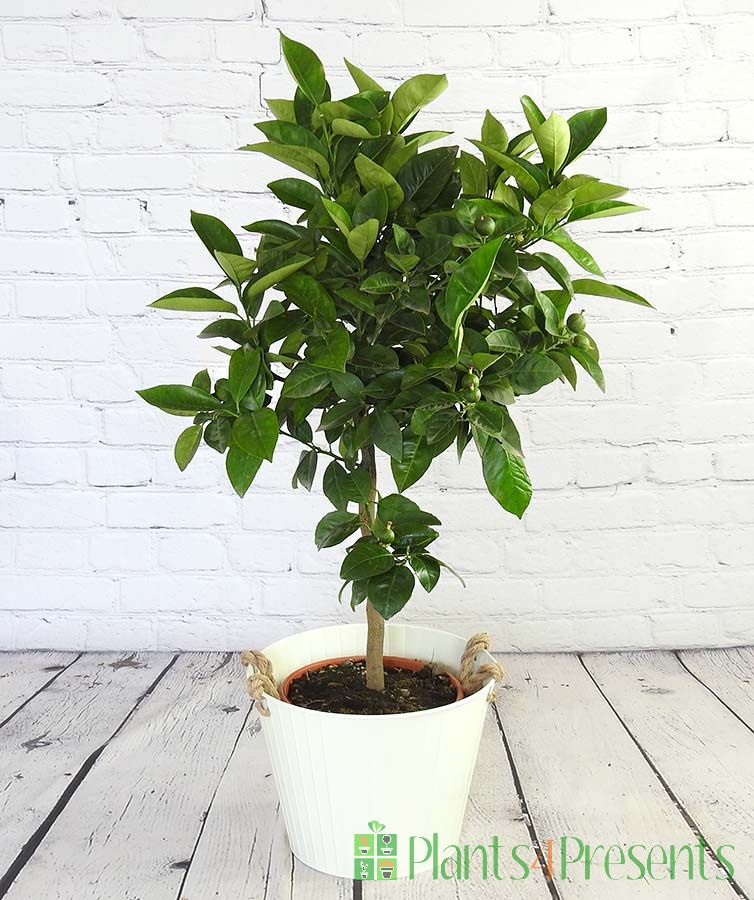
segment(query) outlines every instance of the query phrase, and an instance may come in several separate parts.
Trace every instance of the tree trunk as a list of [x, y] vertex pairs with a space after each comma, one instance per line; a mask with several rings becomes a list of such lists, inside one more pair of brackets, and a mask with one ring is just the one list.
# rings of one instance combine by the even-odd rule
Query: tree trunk
[[[384, 643], [384, 620], [367, 598], [366, 605], [367, 625], [366, 674], [367, 687], [372, 690], [384, 691], [384, 681], [383, 651]], [[371, 478], [371, 487], [368, 503], [360, 505], [359, 511], [362, 521], [362, 535], [370, 535], [369, 523], [373, 522], [375, 501], [377, 492], [376, 481], [376, 467], [374, 446], [370, 445], [362, 448], [362, 461]]]

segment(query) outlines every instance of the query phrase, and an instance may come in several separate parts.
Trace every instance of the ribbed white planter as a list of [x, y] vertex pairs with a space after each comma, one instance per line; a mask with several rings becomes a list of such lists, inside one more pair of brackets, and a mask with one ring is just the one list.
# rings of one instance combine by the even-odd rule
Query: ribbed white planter
[[[369, 833], [368, 822], [375, 819], [385, 825], [385, 833], [398, 835], [397, 877], [409, 875], [409, 836], [431, 837], [437, 832], [440, 849], [458, 840], [493, 680], [480, 691], [453, 704], [420, 712], [383, 716], [342, 715], [309, 710], [267, 697], [270, 714], [262, 723], [292, 851], [298, 859], [313, 868], [335, 876], [354, 877], [354, 834]], [[270, 645], [262, 651], [271, 660], [277, 682], [303, 665], [330, 658], [365, 654], [366, 625], [344, 625], [303, 632]], [[385, 654], [433, 661], [457, 674], [466, 639], [426, 627], [386, 624]], [[478, 655], [477, 664], [494, 661], [484, 650]], [[432, 866], [429, 862], [414, 869], [416, 873]]]

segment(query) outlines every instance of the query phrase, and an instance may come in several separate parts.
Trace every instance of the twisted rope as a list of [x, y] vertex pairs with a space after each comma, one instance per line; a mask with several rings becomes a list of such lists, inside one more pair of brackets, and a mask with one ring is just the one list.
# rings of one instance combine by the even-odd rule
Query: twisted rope
[[[462, 655], [459, 674], [459, 680], [465, 695], [476, 693], [488, 682], [491, 676], [497, 683], [504, 679], [504, 669], [496, 662], [484, 662], [474, 669], [476, 658], [480, 652], [489, 650], [490, 644], [490, 636], [486, 633], [479, 633], [469, 638]], [[492, 702], [495, 698], [495, 693], [493, 689], [490, 693], [488, 700]]]
[[255, 701], [261, 715], [266, 716], [271, 714], [264, 698], [265, 694], [279, 699], [280, 695], [274, 679], [271, 661], [260, 651], [248, 650], [241, 653], [241, 663], [244, 667], [253, 666], [256, 671], [247, 676], [246, 683], [247, 692]]

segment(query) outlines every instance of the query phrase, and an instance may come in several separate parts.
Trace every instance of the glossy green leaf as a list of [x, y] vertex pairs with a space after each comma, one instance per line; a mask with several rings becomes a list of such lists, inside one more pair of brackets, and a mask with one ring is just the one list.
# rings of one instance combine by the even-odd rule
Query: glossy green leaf
[[229, 361], [229, 387], [231, 395], [237, 404], [247, 393], [255, 379], [259, 370], [261, 359], [259, 351], [245, 346], [234, 351]]
[[337, 317], [336, 308], [331, 296], [320, 282], [310, 275], [300, 272], [296, 272], [279, 283], [279, 287], [289, 299], [300, 309], [312, 318], [321, 323], [333, 323]]
[[464, 313], [484, 290], [492, 272], [496, 257], [503, 241], [502, 237], [490, 241], [473, 252], [453, 273], [447, 287], [443, 316], [444, 323], [457, 334], [462, 323]]
[[532, 131], [544, 122], [546, 118], [534, 100], [529, 95], [525, 95], [520, 98], [521, 105], [529, 126]]
[[264, 274], [247, 285], [244, 291], [244, 301], [249, 300], [261, 294], [269, 288], [279, 284], [287, 279], [304, 266], [310, 262], [310, 257], [305, 256], [296, 258], [294, 254], [293, 260], [286, 265], [272, 271]]
[[485, 442], [482, 458], [484, 480], [490, 493], [504, 509], [521, 518], [530, 502], [532, 490], [528, 475], [522, 459], [508, 452], [492, 437]]
[[428, 593], [432, 591], [440, 577], [440, 564], [435, 558], [427, 554], [411, 556], [409, 561], [423, 589]]
[[567, 347], [568, 352], [582, 367], [591, 376], [602, 392], [605, 392], [605, 381], [603, 372], [599, 364], [589, 352], [575, 347]]
[[388, 171], [365, 155], [359, 153], [355, 160], [355, 165], [358, 176], [365, 191], [369, 191], [376, 188], [383, 188], [387, 194], [389, 209], [394, 210], [403, 202], [404, 192], [400, 185]]
[[191, 386], [167, 384], [137, 391], [136, 393], [149, 404], [164, 410], [183, 412], [191, 412], [212, 411], [220, 408], [222, 404], [219, 400], [204, 390]]
[[500, 152], [506, 152], [508, 145], [508, 136], [505, 128], [501, 122], [488, 110], [486, 110], [481, 129], [481, 142], [487, 146], [492, 148]]
[[208, 311], [233, 313], [237, 315], [237, 308], [235, 304], [223, 299], [213, 292], [207, 289], [199, 287], [191, 287], [171, 292], [148, 305], [152, 308], [191, 312], [204, 312]]
[[340, 570], [340, 577], [347, 581], [359, 580], [363, 578], [369, 578], [386, 572], [393, 568], [395, 564], [394, 556], [383, 546], [377, 543], [369, 542], [355, 544], [347, 553]]
[[400, 428], [397, 421], [393, 415], [384, 409], [378, 408], [370, 416], [370, 436], [374, 444], [394, 460], [401, 460], [403, 453], [403, 440]]
[[558, 189], [549, 189], [541, 194], [531, 205], [530, 214], [533, 219], [543, 226], [544, 231], [548, 232], [555, 227], [560, 220], [566, 217], [572, 207], [572, 198], [566, 194], [561, 193]]
[[475, 156], [464, 151], [460, 153], [460, 174], [463, 193], [468, 196], [485, 197], [487, 189], [487, 169], [483, 161], [479, 159]]
[[282, 396], [293, 399], [310, 397], [329, 385], [330, 377], [328, 373], [302, 361], [290, 372], [285, 381], [282, 392]]
[[304, 487], [307, 491], [311, 491], [312, 486], [315, 479], [318, 459], [318, 454], [316, 450], [311, 449], [302, 451], [292, 479], [292, 487], [295, 489], [299, 484]]
[[568, 119], [568, 124], [571, 136], [571, 142], [565, 165], [570, 164], [590, 146], [605, 126], [607, 119], [607, 111], [604, 107], [580, 111]]
[[224, 416], [221, 416], [214, 419], [207, 424], [204, 431], [204, 439], [206, 444], [219, 453], [224, 453], [228, 447], [230, 443], [232, 424], [230, 419]]
[[517, 360], [509, 376], [512, 385], [515, 391], [520, 394], [533, 394], [560, 376], [560, 369], [556, 363], [546, 355], [538, 353], [528, 353]]
[[321, 102], [326, 96], [327, 86], [324, 69], [320, 60], [312, 50], [303, 44], [289, 38], [281, 32], [280, 39], [282, 53], [291, 75], [307, 98], [315, 105]]
[[184, 471], [193, 458], [200, 444], [204, 427], [200, 424], [191, 425], [181, 433], [176, 442], [174, 450], [174, 458], [180, 470]]
[[238, 240], [230, 229], [219, 219], [210, 215], [192, 211], [190, 216], [192, 226], [208, 250], [213, 256], [216, 250], [241, 256], [242, 250]]
[[377, 219], [368, 219], [367, 221], [353, 228], [348, 235], [347, 239], [348, 247], [355, 257], [356, 257], [362, 264], [374, 246], [379, 232], [380, 224]]
[[231, 438], [232, 444], [248, 454], [272, 461], [279, 434], [279, 427], [277, 417], [273, 410], [268, 407], [264, 407], [247, 414], [242, 415], [233, 423]]
[[416, 435], [407, 428], [403, 433], [403, 453], [401, 461], [392, 458], [391, 463], [392, 474], [398, 489], [401, 493], [415, 483], [425, 474], [431, 464], [434, 454], [424, 437]]
[[406, 162], [396, 174], [396, 179], [403, 191], [406, 202], [411, 199], [421, 211], [431, 206], [447, 183], [453, 172], [457, 151], [457, 147], [439, 147], [414, 156]]
[[268, 99], [264, 101], [277, 120], [282, 121], [290, 122], [295, 124], [297, 122], [294, 103], [293, 101], [286, 99]]
[[295, 169], [312, 178], [317, 179], [321, 176], [328, 177], [330, 173], [330, 167], [326, 158], [315, 151], [302, 147], [290, 146], [266, 142], [243, 145], [240, 150], [260, 153], [290, 166]]
[[344, 58], [344, 62], [359, 91], [381, 91], [382, 89], [380, 85], [362, 70], [347, 59]]
[[324, 333], [318, 338], [310, 339], [306, 355], [307, 361], [316, 367], [344, 372], [346, 363], [351, 353], [351, 341], [349, 333], [345, 326], [339, 322], [332, 328]]
[[243, 498], [252, 483], [263, 461], [260, 457], [252, 456], [235, 446], [230, 446], [226, 458], [226, 471], [231, 484], [238, 495]]
[[520, 341], [516, 333], [508, 329], [498, 329], [485, 336], [490, 350], [502, 353], [515, 352], [520, 352], [521, 346]]
[[383, 227], [387, 219], [389, 207], [389, 203], [386, 190], [382, 187], [378, 187], [370, 190], [361, 198], [354, 209], [353, 218], [353, 225], [357, 226], [371, 218], [377, 219], [380, 223], [380, 227]]
[[573, 280], [573, 289], [575, 293], [597, 296], [621, 300], [643, 306], [653, 308], [651, 303], [634, 291], [611, 284], [596, 281], [591, 279], [582, 278]]
[[294, 178], [284, 178], [269, 183], [268, 187], [284, 204], [306, 210], [311, 210], [322, 195], [320, 190], [314, 185], [302, 179]]
[[255, 261], [239, 255], [227, 253], [217, 250], [214, 254], [217, 262], [233, 284], [240, 290], [242, 284], [250, 278], [255, 268]]
[[347, 238], [353, 226], [351, 219], [347, 211], [338, 203], [328, 198], [323, 197], [321, 202], [324, 208], [333, 222], [345, 237]]
[[211, 378], [206, 368], [197, 373], [192, 381], [192, 386], [199, 388], [207, 392], [211, 392]]
[[437, 98], [447, 87], [448, 83], [445, 75], [421, 74], [412, 77], [398, 87], [391, 98], [394, 112], [392, 127], [393, 132], [401, 132], [410, 122], [419, 110]]
[[326, 156], [327, 151], [318, 138], [308, 129], [296, 124], [272, 120], [266, 120], [255, 124], [255, 127], [263, 133], [268, 140], [279, 144], [307, 148], [322, 156]]
[[548, 188], [548, 183], [542, 171], [526, 160], [508, 155], [495, 150], [479, 142], [471, 141], [481, 149], [510, 176], [514, 177], [524, 192], [532, 197], [536, 197]]
[[353, 514], [340, 510], [336, 510], [325, 515], [318, 523], [315, 530], [315, 543], [318, 549], [335, 546], [341, 543], [360, 528], [360, 519], [357, 514]]
[[639, 206], [625, 202], [612, 200], [599, 200], [578, 205], [573, 208], [568, 218], [569, 222], [580, 220], [585, 220], [629, 214], [646, 210], [646, 207]]
[[573, 288], [570, 276], [564, 264], [556, 257], [546, 252], [541, 251], [534, 254], [534, 258], [539, 261], [545, 270], [570, 296], [573, 296]]
[[587, 250], [575, 242], [567, 233], [563, 228], [557, 228], [545, 235], [545, 239], [559, 246], [575, 260], [582, 268], [591, 273], [600, 276], [603, 274], [598, 264]]
[[369, 578], [367, 591], [370, 603], [383, 619], [388, 620], [398, 613], [404, 607], [411, 597], [415, 583], [414, 575], [406, 565], [396, 565], [388, 571]]
[[564, 118], [558, 114], [553, 112], [544, 122], [532, 128], [532, 131], [543, 158], [544, 163], [551, 172], [557, 173], [565, 162], [570, 146], [570, 133], [568, 124]]

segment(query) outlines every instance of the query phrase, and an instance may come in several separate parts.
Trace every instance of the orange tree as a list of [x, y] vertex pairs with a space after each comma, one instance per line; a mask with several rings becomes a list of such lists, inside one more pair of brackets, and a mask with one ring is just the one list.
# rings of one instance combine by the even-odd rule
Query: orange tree
[[[243, 497], [264, 461], [272, 461], [280, 433], [304, 445], [292, 481], [310, 490], [324, 456], [323, 491], [334, 507], [316, 526], [316, 546], [331, 547], [359, 534], [347, 549], [340, 573], [353, 607], [366, 603], [368, 687], [381, 690], [384, 622], [404, 607], [418, 582], [431, 592], [446, 565], [429, 552], [440, 521], [402, 493], [426, 473], [434, 459], [454, 445], [459, 458], [474, 443], [489, 492], [508, 511], [521, 517], [532, 494], [511, 409], [516, 399], [561, 379], [576, 387], [577, 365], [604, 389], [598, 350], [581, 312], [568, 312], [577, 294], [650, 304], [634, 292], [605, 282], [595, 259], [568, 234], [571, 223], [640, 209], [619, 199], [627, 190], [585, 174], [565, 174], [605, 127], [606, 109], [588, 109], [566, 119], [555, 113], [546, 117], [528, 96], [521, 99], [529, 128], [514, 136], [488, 111], [473, 153], [449, 145], [426, 149], [449, 133], [411, 130], [416, 114], [447, 87], [445, 75], [417, 74], [391, 92], [346, 60], [356, 92], [333, 101], [321, 61], [311, 49], [281, 34], [282, 52], [297, 86], [293, 100], [267, 100], [274, 118], [256, 125], [266, 140], [242, 148], [283, 162], [304, 176], [274, 180], [268, 187], [285, 206], [301, 211], [296, 221], [261, 220], [243, 227], [260, 238], [253, 256], [246, 255], [233, 232], [216, 217], [192, 212], [191, 225], [225, 275], [215, 290], [194, 286], [171, 292], [150, 305], [159, 309], [221, 313], [198, 336], [232, 343], [216, 348], [227, 357], [227, 372], [214, 381], [204, 369], [187, 385], [161, 385], [138, 392], [148, 403], [194, 421], [176, 440], [175, 459], [184, 470], [202, 442], [225, 457], [229, 481]], [[389, 456], [398, 493], [380, 494], [376, 482], [375, 448]], [[562, 259], [568, 257], [592, 277], [572, 278]]]

